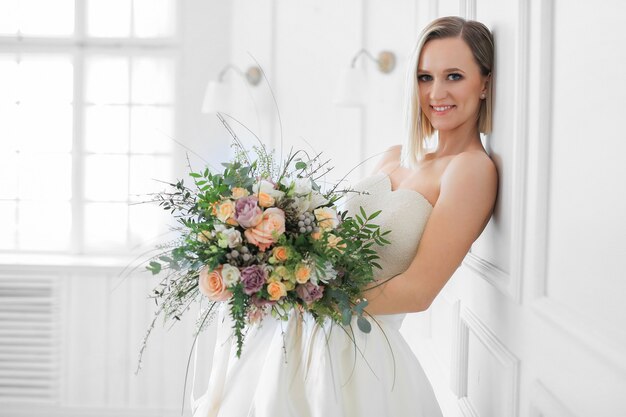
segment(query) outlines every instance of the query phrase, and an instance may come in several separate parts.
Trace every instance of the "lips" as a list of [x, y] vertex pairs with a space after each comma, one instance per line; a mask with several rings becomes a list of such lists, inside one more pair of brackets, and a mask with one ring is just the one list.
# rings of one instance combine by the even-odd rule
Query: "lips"
[[435, 115], [443, 115], [455, 107], [457, 106], [453, 105], [448, 105], [434, 106], [430, 106]]

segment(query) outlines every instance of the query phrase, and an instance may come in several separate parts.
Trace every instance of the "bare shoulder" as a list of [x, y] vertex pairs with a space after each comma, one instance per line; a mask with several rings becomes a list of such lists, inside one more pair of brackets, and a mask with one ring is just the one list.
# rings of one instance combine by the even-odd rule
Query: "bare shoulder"
[[456, 196], [453, 200], [473, 201], [484, 208], [491, 208], [496, 198], [498, 183], [498, 172], [495, 164], [487, 153], [480, 151], [466, 151], [454, 156], [446, 168], [441, 179], [441, 195], [454, 193]]
[[[497, 168], [493, 160], [484, 152], [475, 150], [462, 152], [454, 156], [448, 165], [443, 175], [450, 175], [454, 176], [459, 175], [470, 174], [490, 177], [494, 180], [497, 180], [498, 175]], [[482, 179], [487, 179], [483, 177]]]
[[400, 161], [401, 152], [402, 148], [402, 145], [398, 144], [389, 147], [389, 148], [381, 153], [381, 156], [376, 165], [372, 173], [375, 174], [381, 170], [385, 166], [392, 163], [396, 163]]

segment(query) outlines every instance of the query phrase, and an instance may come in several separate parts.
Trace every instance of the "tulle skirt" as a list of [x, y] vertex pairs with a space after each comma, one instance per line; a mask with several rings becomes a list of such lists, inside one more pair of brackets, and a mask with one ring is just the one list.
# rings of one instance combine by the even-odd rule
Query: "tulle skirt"
[[442, 415], [431, 385], [417, 359], [399, 331], [404, 315], [382, 315], [370, 320], [373, 329], [367, 335], [358, 329], [355, 318], [351, 327], [340, 326], [328, 321], [322, 326], [316, 323], [312, 316], [294, 311], [286, 322], [266, 316], [261, 323], [250, 328], [246, 336], [241, 357], [237, 359], [231, 323], [226, 308], [222, 308], [217, 318], [217, 337], [210, 379], [207, 392], [192, 404], [193, 417], [382, 417], [391, 416], [437, 417]]

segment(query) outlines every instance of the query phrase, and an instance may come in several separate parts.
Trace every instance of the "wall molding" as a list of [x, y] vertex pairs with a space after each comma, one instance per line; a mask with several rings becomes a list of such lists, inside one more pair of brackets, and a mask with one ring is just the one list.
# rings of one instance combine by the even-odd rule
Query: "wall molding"
[[552, 180], [550, 175], [552, 154], [551, 137], [553, 122], [552, 105], [554, 93], [552, 80], [554, 76], [553, 52], [554, 44], [554, 0], [533, 1], [534, 6], [538, 8], [540, 20], [537, 24], [538, 28], [537, 45], [539, 58], [536, 71], [538, 75], [537, 104], [534, 116], [537, 124], [537, 139], [536, 154], [533, 159], [536, 163], [535, 183], [531, 184], [535, 187], [534, 206], [530, 208], [535, 215], [534, 224], [529, 227], [535, 237], [531, 254], [533, 279], [530, 305], [535, 312], [557, 328], [589, 347], [596, 356], [626, 371], [626, 357], [623, 353], [623, 348], [617, 340], [609, 336], [611, 329], [591, 320], [573, 309], [551, 298], [547, 293], [549, 246], [550, 237], [548, 232], [549, 228], [551, 200], [550, 188]]
[[467, 381], [469, 337], [469, 327], [463, 323], [461, 316], [461, 308], [459, 303], [457, 314], [458, 319], [456, 325], [456, 333], [453, 340], [451, 364], [450, 375], [450, 388], [455, 395], [460, 399], [467, 396]]
[[464, 306], [461, 311], [457, 335], [458, 336], [456, 366], [453, 370], [452, 381], [452, 388], [459, 399], [459, 407], [465, 416], [478, 416], [468, 396], [469, 340], [469, 332], [471, 331], [492, 356], [501, 364], [507, 374], [507, 378], [502, 383], [506, 385], [506, 392], [510, 393], [506, 404], [507, 416], [518, 417], [520, 361], [489, 328], [477, 315]]
[[459, 15], [469, 20], [476, 20], [476, 0], [459, 0]]
[[[508, 273], [487, 260], [476, 255], [470, 251], [463, 261], [463, 265], [471, 269], [506, 296], [521, 305], [522, 301], [522, 282], [524, 259], [524, 242], [526, 225], [525, 221], [526, 205], [527, 150], [528, 124], [528, 60], [529, 52], [528, 48], [530, 32], [529, 27], [529, 5], [528, 0], [519, 0], [517, 4], [518, 12], [516, 54], [514, 105], [514, 126], [513, 130], [512, 173], [511, 234], [510, 248], [511, 260], [511, 267]], [[477, 0], [466, 0], [461, 2], [463, 11], [468, 19], [476, 19]]]

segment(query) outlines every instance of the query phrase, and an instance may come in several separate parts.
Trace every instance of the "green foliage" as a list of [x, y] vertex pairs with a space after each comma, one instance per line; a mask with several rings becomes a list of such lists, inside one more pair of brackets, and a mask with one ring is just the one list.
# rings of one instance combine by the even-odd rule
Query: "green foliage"
[[[189, 187], [181, 180], [170, 184], [171, 190], [156, 194], [154, 201], [171, 213], [178, 223], [179, 238], [158, 247], [159, 253], [149, 260], [146, 270], [163, 277], [151, 295], [159, 307], [155, 316], [162, 316], [164, 321], [179, 321], [181, 316], [203, 297], [198, 288], [199, 272], [204, 267], [213, 270], [227, 263], [240, 268], [252, 265], [266, 265], [270, 272], [280, 266], [291, 272], [303, 264], [312, 268], [315, 281], [324, 288], [323, 297], [309, 304], [300, 299], [293, 288], [278, 302], [271, 307], [273, 317], [286, 320], [293, 308], [309, 312], [319, 324], [328, 319], [348, 327], [355, 316], [360, 330], [368, 333], [372, 328], [364, 312], [367, 302], [363, 298], [363, 290], [374, 280], [373, 268], [380, 268], [376, 248], [390, 243], [385, 237], [390, 231], [381, 231], [379, 226], [373, 222], [382, 211], [367, 214], [363, 207], [352, 218], [345, 212], [338, 213], [340, 221], [337, 228], [323, 233], [319, 239], [313, 239], [311, 234], [299, 232], [297, 217], [295, 183], [282, 183], [284, 179], [307, 178], [311, 181], [311, 188], [327, 200], [323, 207], [333, 207], [343, 194], [337, 191], [322, 192], [317, 181], [332, 169], [327, 166], [329, 161], [322, 161], [319, 154], [310, 157], [305, 151], [290, 152], [284, 163], [278, 166], [272, 154], [262, 146], [253, 147], [257, 158], [237, 144], [233, 161], [222, 164], [223, 170], [219, 173], [206, 169], [188, 172], [194, 186]], [[245, 241], [235, 249], [242, 253], [245, 246], [249, 260], [243, 261], [242, 255], [235, 259], [226, 257], [234, 249], [218, 244], [217, 236], [224, 227], [237, 227], [243, 236], [244, 229], [239, 226], [225, 225], [214, 213], [215, 206], [232, 197], [232, 189], [238, 187], [253, 195], [255, 183], [261, 178], [273, 182], [284, 197], [275, 200], [275, 206], [285, 212], [286, 230], [273, 246], [284, 246], [290, 255], [286, 261], [280, 263], [273, 258], [271, 248], [263, 252]], [[237, 344], [237, 356], [241, 353], [251, 307], [251, 300], [240, 283], [228, 288], [232, 295], [228, 302]], [[338, 238], [342, 246], [330, 247], [329, 238], [331, 233]], [[256, 295], [265, 300], [270, 300], [266, 285]], [[203, 319], [197, 331], [207, 323]], [[291, 283], [296, 286], [295, 279], [291, 277]]]
[[244, 292], [241, 283], [232, 288], [231, 292], [233, 294], [229, 301], [230, 311], [231, 317], [233, 321], [233, 328], [237, 343], [237, 356], [240, 357], [242, 349], [246, 322], [246, 315], [249, 305], [249, 299]]

